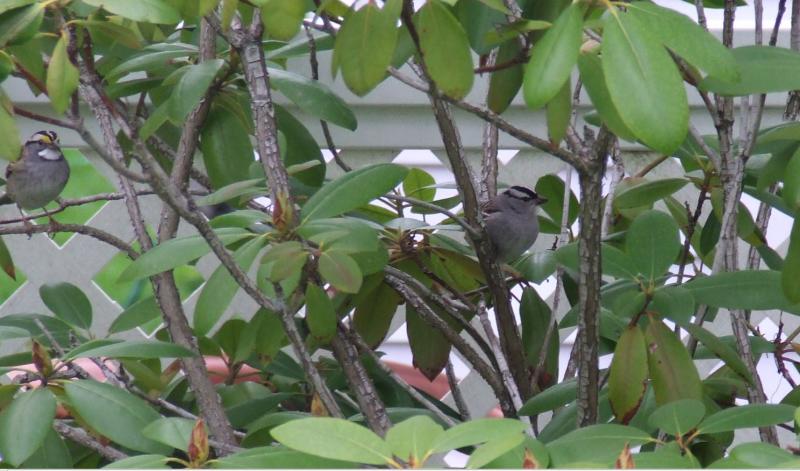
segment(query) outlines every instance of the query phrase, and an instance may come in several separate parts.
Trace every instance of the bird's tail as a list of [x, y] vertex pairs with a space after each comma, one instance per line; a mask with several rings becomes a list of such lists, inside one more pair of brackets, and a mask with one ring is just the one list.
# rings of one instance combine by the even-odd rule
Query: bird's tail
[[2, 205], [11, 204], [14, 202], [8, 194], [2, 194], [4, 195], [0, 196], [0, 206]]

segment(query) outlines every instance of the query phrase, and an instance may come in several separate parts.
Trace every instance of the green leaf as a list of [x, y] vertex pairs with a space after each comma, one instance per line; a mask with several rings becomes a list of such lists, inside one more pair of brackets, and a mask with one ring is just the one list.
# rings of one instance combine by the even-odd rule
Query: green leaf
[[580, 76], [586, 90], [593, 104], [603, 121], [610, 130], [619, 137], [628, 141], [635, 141], [636, 137], [622, 119], [618, 110], [611, 97], [602, 68], [602, 64], [599, 55], [593, 52], [581, 54], [578, 58], [578, 67], [580, 72]]
[[353, 468], [353, 463], [323, 458], [303, 453], [280, 446], [268, 446], [243, 450], [216, 460], [215, 467], [225, 469], [235, 468], [240, 469], [326, 469]]
[[391, 448], [393, 454], [408, 462], [423, 464], [432, 451], [433, 445], [436, 441], [444, 432], [443, 427], [428, 417], [423, 415], [410, 418], [392, 426], [386, 435], [386, 441]]
[[469, 92], [472, 87], [474, 79], [472, 58], [467, 37], [465, 31], [444, 3], [439, 0], [433, 0], [425, 3], [418, 11], [416, 24], [425, 65], [428, 73], [438, 89], [447, 95], [455, 99], [461, 99]]
[[[487, 34], [495, 32], [498, 25], [506, 22], [504, 14], [485, 3], [480, 0], [462, 0], [455, 3], [453, 11], [465, 31], [471, 47], [477, 54], [481, 55], [488, 54], [494, 46], [487, 37]], [[502, 0], [498, 1], [494, 0], [498, 3], [502, 4]]]
[[158, 318], [161, 314], [160, 307], [153, 296], [148, 296], [138, 301], [124, 310], [112, 323], [109, 329], [109, 334], [123, 332], [138, 327], [154, 319]]
[[310, 79], [302, 75], [276, 68], [267, 68], [270, 76], [270, 83], [303, 111], [311, 115], [355, 132], [357, 125], [357, 121], [353, 112], [343, 100], [330, 90], [328, 86], [318, 81]]
[[467, 465], [467, 469], [474, 469], [481, 468], [518, 446], [524, 441], [525, 435], [521, 434], [517, 434], [497, 439], [491, 440], [477, 447], [470, 456]]
[[154, 421], [142, 429], [141, 433], [144, 437], [182, 451], [186, 452], [191, 438], [191, 434], [195, 424], [194, 420], [176, 417], [164, 417]]
[[653, 149], [666, 154], [671, 154], [684, 142], [688, 129], [688, 103], [682, 79], [673, 61], [666, 50], [647, 28], [643, 26], [632, 16], [615, 10], [609, 15], [604, 28], [602, 47], [602, 66], [606, 84], [613, 102], [627, 128], [642, 142]]
[[61, 282], [63, 283], [46, 284], [42, 285], [39, 290], [40, 296], [45, 304], [55, 315], [66, 323], [74, 327], [87, 330], [91, 327], [92, 321], [92, 306], [88, 299], [81, 289], [71, 283]]
[[20, 465], [20, 468], [31, 469], [31, 468], [46, 469], [62, 469], [73, 468], [73, 460], [69, 450], [65, 442], [62, 438], [54, 429], [50, 428], [47, 432], [44, 440], [40, 446], [25, 462]]
[[600, 424], [581, 428], [568, 433], [546, 445], [551, 457], [551, 467], [557, 468], [568, 467], [572, 463], [584, 462], [610, 464], [616, 459], [625, 445], [633, 447], [640, 444], [647, 443], [653, 440], [647, 433], [632, 427], [613, 424]]
[[67, 399], [85, 422], [96, 431], [123, 446], [130, 449], [147, 453], [164, 454], [169, 453], [170, 449], [141, 435], [141, 431], [146, 425], [160, 417], [158, 413], [149, 406], [141, 399], [128, 392], [114, 386], [90, 380], [78, 380], [65, 383], [64, 387]]
[[386, 442], [366, 428], [343, 419], [329, 418], [308, 418], [288, 422], [272, 429], [270, 433], [275, 440], [288, 447], [299, 451], [320, 457], [366, 464], [383, 465], [392, 462], [392, 450]]
[[736, 351], [711, 332], [702, 327], [687, 321], [679, 325], [686, 330], [719, 358], [724, 361], [726, 365], [748, 382], [753, 384], [753, 379], [747, 367]]
[[627, 232], [626, 239], [626, 249], [634, 265], [648, 280], [653, 280], [661, 276], [675, 261], [681, 246], [676, 223], [668, 214], [658, 211], [648, 211], [641, 214], [634, 220]]
[[156, 68], [163, 67], [164, 62], [173, 59], [189, 56], [197, 53], [197, 46], [182, 44], [164, 44], [157, 49], [145, 49], [145, 52], [132, 57], [106, 73], [106, 78], [119, 77], [131, 72], [151, 70]]
[[16, 121], [10, 111], [6, 107], [5, 99], [5, 95], [0, 95], [0, 158], [9, 161], [15, 161], [20, 155], [21, 146], [19, 138], [19, 132], [17, 126]]
[[187, 70], [182, 76], [171, 92], [167, 107], [168, 118], [175, 124], [180, 125], [206, 94], [217, 73], [225, 62], [221, 59], [214, 59], [193, 65], [186, 66]]
[[537, 415], [543, 412], [549, 411], [575, 400], [577, 392], [577, 382], [574, 378], [557, 384], [547, 389], [528, 400], [519, 411], [519, 415], [532, 416]]
[[430, 202], [434, 200], [436, 192], [434, 186], [436, 183], [435, 179], [427, 172], [421, 169], [415, 167], [410, 169], [403, 182], [403, 192], [406, 196]]
[[374, 199], [388, 192], [404, 179], [408, 171], [406, 167], [395, 164], [376, 164], [349, 172], [323, 187], [312, 196], [303, 207], [302, 213], [304, 222], [338, 215], [365, 205]]
[[564, 138], [572, 116], [572, 90], [570, 80], [567, 80], [560, 90], [546, 106], [546, 114], [549, 140], [554, 145], [558, 145]]
[[211, 110], [204, 123], [201, 133], [200, 148], [202, 152], [204, 165], [214, 188], [221, 189], [226, 186], [249, 180], [248, 166], [254, 161], [254, 153], [247, 130], [242, 126], [222, 107], [212, 106]]
[[526, 427], [521, 421], [512, 419], [490, 419], [484, 418], [473, 420], [459, 424], [445, 431], [432, 445], [434, 452], [438, 453], [495, 440], [502, 440], [511, 436], [521, 435], [524, 431]]
[[300, 29], [300, 25], [305, 14], [307, 2], [304, 0], [262, 0], [255, 2], [262, 7], [262, 13], [261, 17], [266, 33], [271, 37], [280, 40], [288, 40], [294, 37]]
[[657, 404], [662, 404], [683, 399], [702, 399], [702, 385], [696, 368], [686, 348], [674, 332], [670, 329], [659, 319], [652, 315], [648, 315], [649, 323], [646, 330], [646, 337], [648, 348], [648, 354], [649, 370]]
[[727, 96], [741, 96], [753, 94], [777, 92], [800, 89], [800, 54], [789, 49], [777, 47], [753, 46], [733, 48], [731, 51], [738, 65], [740, 76], [739, 81], [725, 81], [718, 77], [708, 77], [701, 81], [699, 85], [702, 90], [716, 93]]
[[781, 287], [781, 272], [773, 271], [742, 270], [735, 272], [727, 272], [696, 278], [683, 286], [692, 292], [697, 303], [732, 309], [761, 310], [779, 309], [797, 312], [786, 298]]
[[[65, 359], [69, 359], [95, 357], [130, 358], [144, 359], [151, 358], [177, 358], [195, 356], [192, 352], [184, 347], [173, 343], [159, 341], [141, 340], [134, 340], [118, 342], [108, 344], [106, 339], [88, 342], [72, 350], [65, 355]], [[99, 342], [105, 343], [95, 346], [92, 342]]]
[[178, 12], [170, 5], [162, 0], [140, 0], [132, 3], [130, 0], [84, 0], [84, 3], [97, 7], [101, 7], [111, 13], [136, 21], [148, 23], [165, 24], [176, 24], [181, 20]]
[[[0, 49], [9, 45], [22, 44], [27, 42], [37, 34], [41, 25], [44, 15], [44, 10], [45, 4], [38, 2], [30, 6], [14, 9], [5, 13], [0, 16]], [[5, 8], [5, 1], [0, 8]]]
[[113, 462], [103, 467], [103, 469], [172, 469], [168, 465], [166, 456], [159, 454], [144, 454], [142, 455], [136, 455]]
[[249, 196], [255, 193], [265, 194], [267, 189], [263, 178], [256, 178], [236, 182], [223, 186], [212, 193], [196, 200], [196, 202], [199, 206], [219, 204], [243, 196]]
[[[534, 288], [527, 287], [523, 289], [519, 312], [522, 329], [522, 340], [527, 363], [534, 369], [539, 362], [548, 328], [554, 321], [551, 309]], [[544, 353], [546, 358], [539, 384], [549, 385], [556, 382], [558, 374], [559, 345], [558, 329], [554, 329], [551, 333], [547, 349]]]
[[698, 433], [707, 434], [730, 431], [743, 428], [755, 428], [789, 422], [793, 420], [795, 410], [794, 406], [782, 404], [748, 404], [722, 410], [705, 418], [698, 427]]
[[790, 234], [790, 242], [781, 273], [781, 284], [783, 292], [787, 299], [791, 302], [796, 303], [800, 302], [800, 224], [796, 218]]
[[[487, 97], [487, 106], [494, 112], [499, 114], [504, 112], [510, 105], [512, 101], [517, 94], [522, 84], [524, 74], [522, 65], [518, 64], [507, 68], [493, 72], [491, 75], [489, 89]], [[505, 63], [519, 56], [521, 49], [519, 42], [514, 40], [503, 43], [500, 47], [497, 54], [496, 63]]]
[[356, 293], [360, 289], [362, 281], [362, 273], [357, 263], [349, 256], [341, 252], [335, 251], [329, 251], [321, 254], [319, 258], [319, 271], [323, 278], [340, 291], [347, 293]]
[[87, 28], [92, 36], [92, 38], [96, 43], [101, 41], [117, 43], [121, 44], [128, 48], [136, 50], [143, 48], [139, 37], [133, 30], [126, 26], [109, 21], [79, 20], [73, 20], [73, 23], [81, 25]]
[[512, 469], [520, 467], [525, 460], [527, 452], [531, 453], [541, 469], [546, 469], [549, 465], [549, 455], [546, 448], [542, 442], [525, 436], [523, 443], [501, 456], [482, 467], [485, 469]]
[[[800, 152], [795, 152], [790, 158], [781, 175], [783, 178], [783, 183], [782, 196], [785, 203], [793, 210], [800, 209]], [[774, 157], [772, 160], [776, 160]]]
[[662, 41], [665, 46], [683, 58], [690, 64], [707, 72], [709, 76], [715, 77], [728, 81], [737, 81], [739, 77], [739, 70], [733, 55], [719, 40], [692, 19], [672, 9], [661, 7], [655, 4], [647, 2], [639, 2], [632, 5], [628, 11], [650, 31]]
[[67, 44], [67, 37], [65, 33], [60, 38], [56, 44], [47, 70], [46, 86], [51, 103], [56, 112], [60, 114], [64, 112], [69, 104], [72, 94], [77, 90], [79, 78], [78, 70], [72, 63], [68, 57], [66, 48]]
[[333, 338], [336, 332], [337, 324], [337, 318], [332, 301], [324, 290], [311, 282], [307, 288], [305, 293], [306, 305], [306, 322], [312, 336], [321, 343], [327, 343]]
[[287, 169], [299, 164], [307, 164], [311, 162], [319, 162], [315, 166], [291, 176], [306, 185], [313, 187], [320, 187], [325, 179], [326, 167], [321, 151], [315, 139], [304, 125], [284, 108], [276, 105], [275, 110], [279, 130], [286, 138], [286, 145], [280, 148], [286, 153], [283, 157]]
[[445, 367], [449, 358], [451, 347], [450, 343], [443, 334], [426, 323], [413, 307], [407, 306], [406, 311], [406, 331], [414, 365], [429, 381], [434, 381]]
[[[209, 333], [225, 311], [239, 289], [239, 285], [233, 278], [225, 266], [220, 264], [211, 275], [199, 294], [194, 314], [193, 323], [195, 335], [201, 336]], [[234, 252], [233, 257], [235, 261], [246, 274], [267, 241], [262, 237], [248, 241]]]
[[10, 252], [1, 236], [0, 238], [0, 268], [12, 279], [16, 279], [16, 273], [14, 264]]
[[356, 330], [370, 347], [377, 348], [382, 342], [387, 334], [401, 299], [397, 292], [385, 283], [381, 283], [375, 290], [365, 297], [363, 301], [356, 306], [353, 316], [353, 325]]
[[730, 451], [730, 458], [737, 461], [751, 466], [757, 468], [767, 469], [771, 468], [784, 467], [779, 465], [785, 463], [790, 464], [788, 468], [795, 468], [797, 464], [795, 455], [781, 448], [767, 443], [754, 442], [752, 443], [742, 443], [734, 447]]
[[[197, 259], [210, 252], [211, 249], [203, 237], [199, 235], [168, 240], [158, 245], [138, 258], [120, 275], [119, 281], [132, 281], [137, 279], [151, 276], [169, 270]], [[236, 228], [222, 228], [214, 231], [225, 246], [241, 240], [254, 235], [244, 229]]]
[[693, 429], [704, 417], [706, 409], [702, 401], [694, 399], [687, 399], [670, 402], [659, 407], [651, 413], [648, 419], [650, 426], [658, 428], [664, 432], [674, 436], [680, 436], [684, 435]]
[[337, 35], [334, 50], [334, 77], [337, 63], [341, 68], [345, 83], [350, 90], [357, 95], [363, 96], [385, 79], [387, 75], [386, 71], [391, 62], [397, 39], [397, 16], [387, 11], [381, 11], [374, 3], [369, 3], [363, 7], [347, 16]]
[[[555, 174], [549, 174], [541, 177], [537, 182], [535, 188], [536, 193], [548, 199], [548, 202], [541, 206], [543, 210], [553, 221], [560, 225], [563, 215], [565, 185], [563, 180]], [[570, 225], [577, 219], [579, 210], [579, 204], [577, 198], [571, 190], [569, 193], [568, 216], [567, 220]]]
[[616, 346], [610, 368], [609, 381], [609, 399], [617, 420], [624, 424], [628, 424], [638, 410], [646, 390], [648, 374], [647, 351], [644, 334], [638, 325], [628, 327], [620, 336]]
[[579, 3], [574, 3], [564, 10], [561, 14], [535, 45], [531, 52], [531, 58], [525, 69], [523, 85], [523, 96], [528, 107], [532, 109], [538, 109], [553, 99], [562, 89], [576, 63], [579, 53], [582, 37], [583, 16], [582, 7]]
[[629, 184], [624, 186], [619, 186], [614, 198], [613, 204], [618, 209], [629, 209], [652, 205], [653, 203], [674, 193], [684, 187], [689, 181], [684, 178], [664, 178], [666, 179], [652, 180], [641, 179], [639, 180], [628, 179]]
[[30, 457], [42, 444], [52, 426], [56, 410], [56, 399], [48, 389], [41, 388], [19, 394], [0, 414], [0, 452], [3, 462], [14, 466], [18, 466]]
[[29, 5], [36, 2], [36, 0], [5, 0], [0, 6], [0, 15], [7, 11]]

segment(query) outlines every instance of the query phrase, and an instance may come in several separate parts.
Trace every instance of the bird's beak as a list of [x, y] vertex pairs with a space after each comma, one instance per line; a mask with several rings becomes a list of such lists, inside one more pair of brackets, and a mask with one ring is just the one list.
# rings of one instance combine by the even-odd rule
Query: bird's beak
[[536, 200], [536, 204], [538, 205], [542, 205], [546, 204], [549, 200], [546, 198], [539, 196], [537, 196]]

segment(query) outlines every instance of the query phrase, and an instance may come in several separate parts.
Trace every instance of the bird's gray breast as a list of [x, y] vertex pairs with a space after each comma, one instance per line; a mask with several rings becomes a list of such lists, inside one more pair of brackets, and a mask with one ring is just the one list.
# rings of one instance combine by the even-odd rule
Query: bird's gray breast
[[8, 192], [20, 207], [24, 209], [36, 209], [41, 208], [58, 197], [66, 185], [70, 172], [68, 164], [63, 158], [59, 160], [48, 160], [33, 158], [25, 158], [23, 168], [14, 171], [14, 175], [7, 181]]

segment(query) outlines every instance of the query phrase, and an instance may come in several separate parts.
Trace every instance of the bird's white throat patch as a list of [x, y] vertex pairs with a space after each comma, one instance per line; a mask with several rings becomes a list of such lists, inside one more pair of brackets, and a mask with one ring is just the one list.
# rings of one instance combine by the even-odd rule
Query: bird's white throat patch
[[38, 155], [44, 159], [53, 161], [61, 159], [61, 153], [55, 149], [49, 148], [45, 149], [40, 151], [39, 150]]

